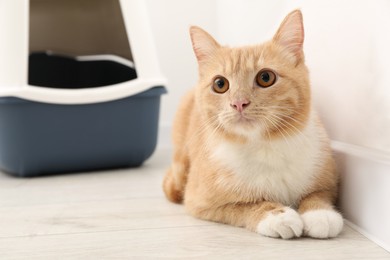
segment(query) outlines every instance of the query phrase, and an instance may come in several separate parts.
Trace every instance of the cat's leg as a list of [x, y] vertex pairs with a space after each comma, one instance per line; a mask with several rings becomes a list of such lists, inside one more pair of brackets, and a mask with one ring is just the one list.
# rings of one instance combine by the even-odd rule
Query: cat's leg
[[194, 105], [194, 91], [190, 91], [183, 99], [177, 111], [174, 122], [172, 139], [174, 144], [174, 151], [172, 163], [170, 167], [167, 171], [163, 181], [163, 189], [167, 198], [174, 203], [181, 203], [183, 199], [190, 164], [189, 153], [187, 149], [188, 145], [188, 134], [191, 123], [190, 120], [194, 118], [188, 116], [192, 114], [192, 110]]
[[183, 155], [180, 151], [176, 151], [174, 155], [173, 161], [170, 167], [167, 171], [163, 181], [163, 189], [166, 196], [170, 201], [176, 203], [180, 203], [183, 201], [184, 191], [186, 185], [189, 166], [189, 161], [187, 156]]
[[240, 227], [244, 227], [248, 229], [269, 237], [288, 239], [301, 236], [303, 231], [303, 223], [299, 214], [293, 209], [278, 203], [269, 202], [247, 203], [233, 203], [215, 207], [209, 207], [202, 205], [202, 207], [190, 204], [186, 200], [186, 207], [194, 216], [203, 219], [228, 224]]
[[342, 231], [343, 225], [343, 219], [340, 213], [335, 210], [332, 203], [334, 196], [334, 192], [324, 191], [319, 192], [314, 192], [305, 197], [301, 202], [298, 210], [301, 215], [302, 219], [304, 223], [304, 235], [315, 238], [328, 238], [335, 237]]

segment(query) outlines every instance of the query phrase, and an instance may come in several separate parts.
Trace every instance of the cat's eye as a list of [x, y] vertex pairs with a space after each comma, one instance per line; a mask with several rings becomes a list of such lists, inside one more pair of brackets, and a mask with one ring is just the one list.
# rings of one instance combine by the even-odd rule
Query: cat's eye
[[225, 93], [229, 88], [229, 82], [225, 77], [219, 76], [214, 79], [212, 87], [214, 92], [215, 92], [219, 94]]
[[255, 78], [257, 85], [263, 88], [267, 88], [271, 86], [275, 83], [276, 79], [276, 74], [270, 70], [266, 69], [259, 71]]

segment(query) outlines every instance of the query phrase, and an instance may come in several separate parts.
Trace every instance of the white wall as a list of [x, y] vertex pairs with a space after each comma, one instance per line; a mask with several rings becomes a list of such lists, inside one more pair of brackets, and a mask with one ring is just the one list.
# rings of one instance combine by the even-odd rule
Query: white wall
[[215, 1], [209, 0], [186, 1], [178, 0], [147, 0], [147, 6], [149, 10], [149, 15], [151, 19], [151, 26], [155, 39], [158, 56], [162, 71], [168, 80], [168, 95], [162, 96], [162, 101], [160, 123], [160, 145], [170, 145], [170, 127], [180, 99], [188, 89], [192, 88], [196, 84], [197, 78], [197, 65], [195, 57], [192, 50], [189, 32], [190, 25], [197, 25], [203, 27], [211, 33], [215, 34], [217, 25], [216, 20], [216, 6]]

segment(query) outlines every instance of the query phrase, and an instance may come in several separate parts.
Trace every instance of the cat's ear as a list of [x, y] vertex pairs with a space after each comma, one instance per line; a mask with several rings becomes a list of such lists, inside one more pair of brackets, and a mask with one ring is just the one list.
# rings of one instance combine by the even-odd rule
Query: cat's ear
[[190, 33], [193, 49], [197, 58], [198, 62], [202, 62], [208, 59], [220, 46], [218, 43], [212, 36], [202, 29], [196, 26], [191, 26], [190, 29]]
[[304, 31], [302, 14], [300, 10], [294, 10], [286, 16], [273, 38], [273, 42], [279, 45], [284, 48], [296, 57], [297, 61], [303, 57], [303, 53]]

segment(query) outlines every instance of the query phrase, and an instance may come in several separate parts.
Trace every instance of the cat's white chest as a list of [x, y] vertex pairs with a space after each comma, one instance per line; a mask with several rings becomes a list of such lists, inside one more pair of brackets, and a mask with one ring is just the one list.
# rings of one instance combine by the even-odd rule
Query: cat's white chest
[[[315, 167], [319, 165], [318, 160], [321, 160], [321, 152], [320, 141], [305, 134], [305, 136], [298, 136], [285, 140], [274, 141], [268, 144], [257, 142], [253, 142], [245, 144], [235, 144], [227, 142], [221, 142], [213, 148], [212, 158], [222, 167], [229, 171], [233, 172], [236, 182], [234, 183], [226, 183], [222, 176], [218, 181], [220, 186], [226, 185], [226, 188], [238, 191], [248, 192], [263, 199], [280, 202], [286, 205], [295, 205], [312, 183], [314, 178], [318, 171]], [[245, 189], [241, 189], [244, 185]]]

